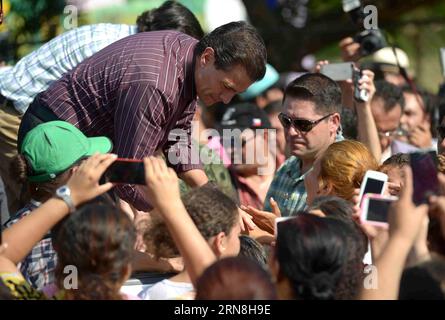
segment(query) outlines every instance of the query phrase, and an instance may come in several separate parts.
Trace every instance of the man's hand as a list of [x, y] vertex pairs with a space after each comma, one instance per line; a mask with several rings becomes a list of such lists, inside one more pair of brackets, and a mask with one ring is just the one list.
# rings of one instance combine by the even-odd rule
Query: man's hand
[[281, 213], [277, 203], [272, 197], [270, 200], [271, 207], [273, 211], [272, 213], [270, 212], [259, 210], [250, 206], [244, 207], [246, 206], [241, 206], [242, 209], [252, 216], [254, 222], [258, 227], [267, 232], [273, 235], [275, 232], [275, 220], [277, 217], [281, 217]]
[[179, 187], [178, 178], [174, 170], [167, 167], [165, 161], [156, 157], [144, 157], [145, 176], [147, 187], [146, 189], [148, 197], [152, 204], [157, 208], [162, 208], [171, 203], [175, 203], [177, 201], [181, 202]]
[[320, 73], [321, 71], [322, 66], [330, 64], [328, 60], [322, 60], [317, 62], [315, 67], [314, 70], [311, 71], [314, 73]]
[[105, 171], [116, 159], [118, 155], [108, 154], [95, 154], [82, 163], [76, 171], [72, 175], [67, 184], [71, 191], [71, 197], [75, 207], [98, 196], [99, 195], [105, 193], [113, 187], [113, 183], [106, 183], [99, 186], [99, 181], [102, 175]]
[[238, 208], [239, 217], [239, 221], [242, 234], [243, 233], [248, 234], [248, 232], [255, 229], [257, 227], [256, 226], [252, 219], [252, 216], [250, 215], [241, 208]]
[[360, 44], [353, 41], [353, 38], [349, 37], [342, 39], [339, 44], [339, 45], [341, 52], [342, 60], [346, 62], [350, 61], [355, 62], [359, 60], [361, 56], [360, 53]]
[[432, 145], [432, 137], [430, 129], [430, 125], [429, 121], [425, 121], [417, 127], [412, 131], [409, 134], [408, 139], [409, 143], [417, 147], [422, 148], [430, 148]]
[[364, 69], [366, 70], [362, 70], [362, 76], [360, 80], [358, 82], [360, 91], [361, 90], [366, 90], [368, 93], [368, 98], [367, 102], [361, 103], [358, 104], [369, 104], [370, 106], [370, 103], [376, 91], [376, 89], [374, 83], [374, 73], [370, 70]]

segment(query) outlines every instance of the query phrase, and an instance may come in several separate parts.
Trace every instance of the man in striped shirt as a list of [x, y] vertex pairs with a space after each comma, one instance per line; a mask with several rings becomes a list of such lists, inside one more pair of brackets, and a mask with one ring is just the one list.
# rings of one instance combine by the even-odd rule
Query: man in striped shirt
[[[198, 97], [207, 106], [220, 102], [229, 103], [233, 96], [247, 89], [253, 82], [262, 78], [265, 72], [266, 52], [264, 42], [253, 27], [244, 22], [232, 22], [216, 29], [199, 41], [182, 33], [171, 31], [162, 31], [141, 33], [120, 40], [95, 54], [51, 85], [49, 89], [39, 94], [23, 117], [18, 136], [19, 144], [28, 131], [40, 123], [57, 119], [68, 121], [83, 131], [88, 136], [103, 134], [114, 141], [114, 150], [120, 157], [141, 159], [162, 150], [180, 177], [190, 186], [198, 186], [207, 182], [207, 178], [199, 163], [193, 163], [191, 157], [191, 123], [195, 110]], [[147, 211], [152, 208], [140, 191], [131, 184], [117, 187], [117, 195], [140, 210]], [[174, 139], [169, 138], [169, 133], [174, 129], [187, 133], [187, 157], [179, 163], [171, 163], [169, 153], [179, 147]]]
[[179, 3], [168, 1], [159, 7], [142, 13], [136, 20], [136, 25], [100, 24], [83, 26], [67, 32], [55, 38], [21, 59], [14, 67], [0, 68], [0, 175], [5, 182], [9, 205], [11, 213], [17, 210], [20, 187], [8, 174], [11, 159], [17, 154], [17, 135], [21, 118], [37, 94], [47, 89], [51, 83], [61, 78], [63, 74], [70, 71], [81, 62], [112, 43], [130, 35], [140, 32], [160, 30], [176, 30], [187, 34], [197, 39], [201, 39], [204, 33], [197, 19], [191, 11]]

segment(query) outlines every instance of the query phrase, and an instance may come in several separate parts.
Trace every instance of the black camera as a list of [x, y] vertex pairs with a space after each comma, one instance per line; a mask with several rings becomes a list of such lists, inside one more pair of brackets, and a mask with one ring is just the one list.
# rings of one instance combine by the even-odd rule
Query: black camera
[[361, 31], [353, 37], [354, 41], [360, 44], [360, 52], [361, 56], [366, 56], [371, 54], [387, 46], [385, 38], [380, 29], [364, 29], [364, 22], [366, 17], [364, 11], [361, 1], [357, 0], [342, 0], [344, 12], [348, 13], [352, 21], [357, 27]]
[[363, 57], [371, 54], [387, 46], [386, 40], [379, 29], [373, 29], [371, 30], [365, 30], [361, 32], [354, 36], [354, 42], [360, 43], [360, 53]]

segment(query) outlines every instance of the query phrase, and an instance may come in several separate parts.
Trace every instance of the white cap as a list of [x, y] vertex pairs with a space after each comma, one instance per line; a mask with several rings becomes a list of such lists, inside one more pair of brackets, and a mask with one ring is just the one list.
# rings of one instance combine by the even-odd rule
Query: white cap
[[[373, 62], [392, 65], [397, 66], [397, 61], [392, 47], [386, 47], [379, 50], [373, 54], [371, 59]], [[409, 68], [409, 59], [406, 53], [402, 50], [398, 48], [395, 48], [395, 49], [400, 66], [401, 67], [407, 69]]]

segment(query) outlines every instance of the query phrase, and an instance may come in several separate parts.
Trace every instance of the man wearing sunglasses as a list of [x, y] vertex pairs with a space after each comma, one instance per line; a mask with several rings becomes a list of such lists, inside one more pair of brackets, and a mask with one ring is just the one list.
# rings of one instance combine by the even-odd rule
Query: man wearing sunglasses
[[343, 140], [342, 134], [338, 134], [340, 128], [341, 96], [341, 90], [337, 83], [324, 75], [317, 73], [310, 73], [297, 78], [286, 87], [283, 103], [283, 111], [278, 117], [284, 128], [287, 145], [292, 155], [277, 172], [266, 196], [264, 210], [271, 212], [270, 199], [273, 198], [277, 203], [283, 216], [293, 215], [306, 207], [306, 191], [304, 185], [304, 177], [311, 169], [315, 160], [322, 155], [329, 145], [338, 140]]

